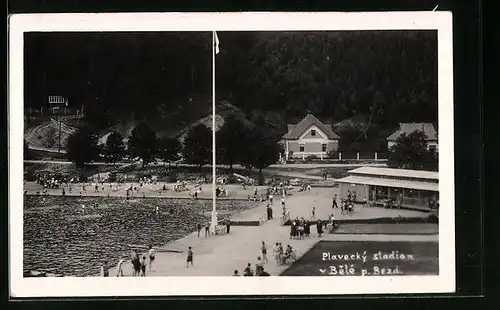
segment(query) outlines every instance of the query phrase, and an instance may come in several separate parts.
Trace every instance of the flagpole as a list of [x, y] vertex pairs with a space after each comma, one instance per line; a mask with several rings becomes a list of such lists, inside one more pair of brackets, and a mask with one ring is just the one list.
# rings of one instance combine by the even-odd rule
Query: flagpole
[[215, 119], [216, 115], [216, 106], [215, 102], [216, 98], [215, 93], [215, 56], [216, 52], [215, 47], [216, 43], [215, 30], [212, 34], [212, 175], [213, 179], [212, 184], [212, 194], [213, 198], [212, 200], [213, 204], [212, 213], [212, 220], [211, 224], [212, 232], [215, 235], [217, 222], [216, 201], [216, 141], [215, 137], [216, 131], [216, 123]]

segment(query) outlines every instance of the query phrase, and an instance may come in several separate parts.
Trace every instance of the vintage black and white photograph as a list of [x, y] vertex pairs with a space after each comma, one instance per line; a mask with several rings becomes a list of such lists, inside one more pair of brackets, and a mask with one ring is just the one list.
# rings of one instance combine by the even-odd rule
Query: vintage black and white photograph
[[[11, 279], [13, 295], [26, 297], [119, 295], [124, 296], [412, 293], [454, 291], [453, 124], [451, 14], [394, 13], [248, 14], [244, 13], [102, 14], [72, 16], [67, 14], [21, 16], [12, 21], [10, 73], [10, 201]], [[124, 276], [135, 285], [115, 285]]]

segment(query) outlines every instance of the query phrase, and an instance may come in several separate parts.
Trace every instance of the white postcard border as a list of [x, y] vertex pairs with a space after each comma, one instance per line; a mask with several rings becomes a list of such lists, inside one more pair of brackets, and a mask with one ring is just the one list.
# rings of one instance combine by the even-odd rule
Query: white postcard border
[[[9, 100], [8, 111], [9, 133], [8, 139], [9, 155], [9, 206], [10, 292], [12, 297], [70, 297], [103, 296], [238, 295], [305, 295], [423, 293], [442, 293], [455, 291], [454, 165], [452, 13], [446, 12], [305, 13], [113, 13], [91, 14], [23, 14], [9, 16]], [[440, 214], [439, 233], [439, 276], [363, 277], [156, 277], [84, 278], [74, 277], [52, 278], [23, 278], [23, 156], [22, 138], [23, 134], [23, 33], [33, 31], [47, 32], [55, 31], [211, 31], [322, 30], [391, 30], [438, 29], [439, 133]]]

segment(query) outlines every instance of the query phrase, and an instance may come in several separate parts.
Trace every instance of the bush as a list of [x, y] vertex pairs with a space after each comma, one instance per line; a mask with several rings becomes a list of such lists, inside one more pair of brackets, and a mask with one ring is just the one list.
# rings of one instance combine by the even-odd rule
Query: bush
[[177, 182], [178, 178], [178, 175], [176, 171], [172, 170], [168, 173], [168, 177], [167, 179], [169, 183], [173, 183]]
[[80, 183], [83, 182], [88, 182], [88, 177], [83, 174], [80, 174], [79, 178], [78, 178]]
[[327, 154], [327, 158], [330, 159], [338, 159], [338, 152], [336, 151], [331, 150], [333, 151], [328, 151]]
[[310, 155], [306, 157], [305, 160], [306, 162], [310, 162], [314, 161], [318, 159], [318, 157], [314, 155]]
[[438, 216], [435, 214], [430, 214], [427, 218], [427, 222], [432, 223], [438, 223], [439, 221]]
[[117, 176], [116, 172], [111, 172], [110, 174], [109, 172], [108, 181], [111, 182], [116, 182], [117, 178]]

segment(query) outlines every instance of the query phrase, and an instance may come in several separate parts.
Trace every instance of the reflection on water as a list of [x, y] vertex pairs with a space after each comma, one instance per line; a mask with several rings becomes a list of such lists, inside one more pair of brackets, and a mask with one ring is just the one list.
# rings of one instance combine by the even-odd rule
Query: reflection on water
[[[212, 200], [198, 200], [153, 198], [129, 200], [119, 198], [89, 197], [80, 198], [72, 197], [46, 197], [26, 196], [24, 203], [24, 252], [23, 267], [25, 271], [38, 270], [59, 274], [80, 276], [97, 275], [103, 261], [107, 260], [112, 264], [118, 261], [121, 254], [126, 254], [130, 252], [129, 244], [161, 246], [169, 242], [180, 238], [196, 230], [196, 223], [209, 223]], [[253, 206], [249, 203], [226, 201], [218, 201], [217, 206], [221, 219]], [[93, 207], [97, 202], [99, 207]]]

